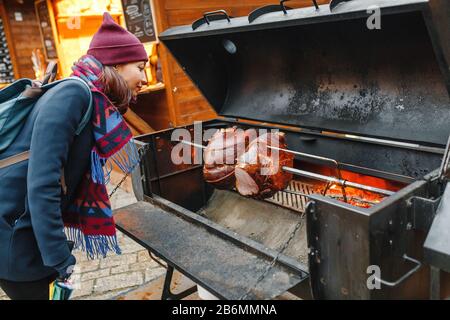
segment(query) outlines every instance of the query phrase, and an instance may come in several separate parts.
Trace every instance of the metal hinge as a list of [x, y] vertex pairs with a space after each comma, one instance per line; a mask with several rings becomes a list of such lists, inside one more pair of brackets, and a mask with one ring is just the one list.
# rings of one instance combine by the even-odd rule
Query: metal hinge
[[441, 198], [433, 199], [429, 199], [416, 196], [407, 199], [407, 206], [410, 210], [409, 211], [409, 217], [407, 227], [407, 229], [421, 230], [428, 231], [430, 228], [435, 216], [438, 207], [441, 200]]

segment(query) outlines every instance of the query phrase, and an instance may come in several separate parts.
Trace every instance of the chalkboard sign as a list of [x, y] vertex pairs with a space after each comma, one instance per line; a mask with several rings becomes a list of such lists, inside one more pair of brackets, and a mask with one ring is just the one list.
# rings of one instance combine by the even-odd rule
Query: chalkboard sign
[[36, 16], [37, 15], [42, 40], [45, 54], [47, 60], [54, 59], [58, 58], [52, 27], [46, 0], [35, 1]]
[[150, 0], [122, 0], [123, 10], [128, 31], [132, 33], [143, 43], [149, 42], [156, 41], [156, 34], [153, 21], [151, 5], [150, 4]]
[[14, 82], [14, 73], [7, 41], [3, 23], [3, 21], [0, 17], [0, 84], [6, 84]]

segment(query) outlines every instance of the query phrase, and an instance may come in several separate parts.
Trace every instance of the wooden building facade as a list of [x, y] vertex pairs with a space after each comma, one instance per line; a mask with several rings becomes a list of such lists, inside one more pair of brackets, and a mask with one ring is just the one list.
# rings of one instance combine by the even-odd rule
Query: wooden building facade
[[[124, 4], [135, 4], [136, 1], [111, 0], [0, 0], [0, 14], [5, 23], [6, 38], [10, 51], [15, 79], [23, 77], [34, 78], [36, 74], [31, 59], [32, 51], [38, 49], [47, 60], [58, 59], [61, 77], [70, 76], [72, 63], [87, 51], [91, 38], [101, 24], [103, 11], [109, 11], [119, 24], [127, 28], [125, 16], [130, 9], [124, 9]], [[207, 120], [218, 116], [165, 48], [156, 41], [144, 44], [148, 52], [152, 54], [152, 69], [147, 73], [151, 81], [151, 85], [139, 95], [138, 102], [126, 116], [135, 135], [191, 123], [197, 120]], [[137, 2], [142, 6], [146, 3], [151, 4], [154, 29], [156, 34], [172, 27], [192, 23], [206, 12], [221, 9], [226, 10], [231, 17], [246, 16], [253, 10], [264, 5], [278, 3], [276, 0], [142, 0]], [[285, 4], [294, 8], [313, 5], [312, 0], [292, 0]], [[318, 0], [319, 4], [328, 3], [328, 0]], [[157, 69], [161, 79], [155, 80]]]

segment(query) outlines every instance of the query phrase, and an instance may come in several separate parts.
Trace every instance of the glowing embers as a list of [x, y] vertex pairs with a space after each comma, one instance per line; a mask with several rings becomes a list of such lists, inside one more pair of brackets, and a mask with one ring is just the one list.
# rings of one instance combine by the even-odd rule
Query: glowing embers
[[[308, 179], [307, 182], [313, 185], [313, 193], [320, 194], [324, 196], [338, 200], [360, 208], [369, 208], [381, 202], [388, 197], [388, 195], [356, 188], [331, 182], [328, 183], [320, 182]], [[367, 186], [384, 190], [388, 190], [394, 193], [403, 188], [407, 184], [394, 181], [357, 173], [345, 170], [340, 170], [341, 177], [344, 181], [357, 183]], [[304, 168], [307, 170], [320, 174], [334, 177], [336, 174], [336, 169], [319, 165], [302, 162], [297, 165]]]
[[323, 195], [329, 197], [351, 204], [351, 205], [363, 208], [369, 208], [376, 204], [380, 203], [385, 197], [385, 196], [370, 192], [349, 187], [344, 187], [340, 185], [334, 184], [328, 184], [325, 186], [319, 187], [315, 189], [315, 192]]

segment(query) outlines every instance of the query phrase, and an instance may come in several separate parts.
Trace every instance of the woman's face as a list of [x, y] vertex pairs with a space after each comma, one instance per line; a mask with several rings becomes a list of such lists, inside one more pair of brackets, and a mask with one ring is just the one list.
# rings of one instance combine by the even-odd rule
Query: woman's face
[[143, 62], [135, 62], [116, 66], [116, 69], [123, 78], [127, 83], [134, 96], [136, 96], [141, 89], [143, 85], [147, 84], [147, 79], [145, 71], [146, 62], [142, 61]]

